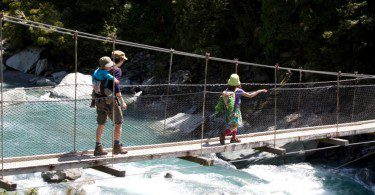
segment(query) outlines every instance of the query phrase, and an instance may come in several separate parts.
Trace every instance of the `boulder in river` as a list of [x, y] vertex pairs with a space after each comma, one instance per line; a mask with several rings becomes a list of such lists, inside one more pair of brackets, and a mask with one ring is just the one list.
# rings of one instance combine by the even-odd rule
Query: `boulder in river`
[[140, 91], [136, 93], [131, 97], [126, 97], [124, 100], [127, 105], [129, 105], [137, 102], [138, 99], [142, 93], [142, 91]]
[[[201, 123], [202, 119], [202, 115], [200, 114], [193, 114], [179, 113], [174, 116], [170, 117], [166, 119], [166, 130], [167, 134], [174, 133], [188, 134], [194, 131]], [[151, 127], [157, 131], [163, 132], [164, 123], [164, 120], [160, 120], [160, 121], [155, 122]]]
[[24, 88], [16, 88], [4, 92], [3, 96], [4, 102], [4, 106], [6, 106], [20, 103], [20, 102], [28, 100], [27, 99], [26, 92]]
[[48, 64], [48, 60], [46, 59], [42, 59], [37, 62], [35, 70], [35, 74], [39, 76], [39, 74], [40, 76], [42, 72], [47, 68]]
[[65, 71], [58, 71], [60, 72], [55, 72], [51, 74], [52, 78], [55, 83], [60, 83], [62, 80], [67, 74], [67, 72]]
[[50, 80], [46, 78], [40, 78], [42, 79], [37, 79], [35, 83], [37, 86], [54, 86], [57, 84], [55, 83]]
[[[76, 98], [75, 97], [75, 73], [71, 73], [67, 75], [66, 75], [58, 85], [52, 90], [52, 94], [51, 95], [55, 97], [62, 97], [72, 99]], [[89, 75], [85, 75], [81, 73], [77, 73], [77, 98], [80, 99], [91, 98], [92, 88], [92, 77]]]
[[54, 183], [61, 182], [65, 180], [75, 180], [81, 177], [83, 171], [81, 170], [83, 169], [66, 169], [68, 170], [58, 171], [50, 171], [42, 172], [41, 177], [42, 175], [43, 180], [49, 183]]
[[40, 56], [42, 49], [38, 48], [29, 48], [27, 49], [20, 51], [22, 52], [17, 53], [9, 58], [6, 62], [6, 65], [15, 69], [21, 71], [25, 73], [32, 69], [36, 64]]

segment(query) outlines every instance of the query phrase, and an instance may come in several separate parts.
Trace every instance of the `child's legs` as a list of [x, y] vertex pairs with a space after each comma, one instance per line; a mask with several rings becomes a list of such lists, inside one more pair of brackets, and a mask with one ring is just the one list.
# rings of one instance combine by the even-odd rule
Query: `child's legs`
[[237, 130], [238, 124], [235, 122], [233, 122], [231, 127], [230, 130], [232, 135], [232, 139], [236, 139]]

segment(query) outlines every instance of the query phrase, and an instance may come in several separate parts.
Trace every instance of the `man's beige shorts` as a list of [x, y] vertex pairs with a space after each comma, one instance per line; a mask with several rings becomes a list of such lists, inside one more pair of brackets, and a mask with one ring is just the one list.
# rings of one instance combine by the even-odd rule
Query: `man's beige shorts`
[[[112, 120], [113, 113], [112, 106], [113, 108], [113, 103], [111, 103], [107, 104], [105, 99], [97, 99], [96, 102], [97, 120], [98, 125], [105, 125], [108, 117]], [[114, 114], [114, 118], [115, 124], [122, 124], [123, 120], [123, 116], [121, 108], [118, 105], [116, 101], [115, 100]]]

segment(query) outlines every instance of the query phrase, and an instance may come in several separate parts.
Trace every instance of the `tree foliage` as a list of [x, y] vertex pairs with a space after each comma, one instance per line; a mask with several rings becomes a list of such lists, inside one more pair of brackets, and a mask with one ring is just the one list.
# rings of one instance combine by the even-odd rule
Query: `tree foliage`
[[[209, 52], [214, 56], [271, 64], [278, 62], [286, 66], [301, 66], [305, 68], [351, 72], [357, 70], [364, 73], [375, 73], [373, 52], [374, 48], [374, 2], [367, 0], [317, 0], [313, 1], [303, 0], [265, 0], [261, 1], [233, 0], [117, 0], [102, 1], [98, 0], [32, 0], [28, 1], [14, 0], [3, 0], [3, 9], [9, 14], [36, 21], [106, 36], [115, 36], [119, 39], [186, 51], [202, 54]], [[14, 48], [22, 48], [32, 45], [36, 45], [48, 48], [55, 59], [66, 64], [71, 64], [72, 49], [72, 38], [47, 31], [33, 28], [27, 28], [7, 23], [5, 23], [5, 34]], [[92, 66], [99, 55], [104, 54], [112, 49], [108, 44], [86, 41], [79, 41], [80, 61]]]

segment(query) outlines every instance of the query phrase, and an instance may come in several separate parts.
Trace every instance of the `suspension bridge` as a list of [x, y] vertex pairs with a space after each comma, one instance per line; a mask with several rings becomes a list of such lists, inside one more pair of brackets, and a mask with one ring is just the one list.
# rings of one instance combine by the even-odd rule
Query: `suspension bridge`
[[[213, 164], [211, 160], [201, 156], [212, 153], [230, 152], [248, 149], [255, 149], [283, 156], [289, 152], [279, 146], [294, 142], [315, 140], [341, 146], [347, 146], [351, 143], [341, 137], [375, 133], [375, 102], [372, 98], [375, 94], [374, 75], [308, 70], [265, 65], [213, 57], [209, 54], [201, 55], [124, 41], [111, 37], [105, 37], [9, 16], [1, 15], [1, 51], [0, 65], [3, 61], [2, 31], [4, 22], [54, 32], [73, 37], [74, 45], [75, 77], [74, 84], [31, 88], [4, 88], [3, 70], [1, 70], [1, 153], [1, 176], [38, 172], [76, 168], [93, 168], [119, 176], [124, 176], [124, 172], [117, 171], [106, 165], [157, 159], [177, 157], [207, 165]], [[82, 39], [111, 43], [114, 51], [117, 47], [133, 47], [169, 55], [169, 66], [168, 83], [151, 85], [124, 85], [121, 90], [128, 91], [136, 86], [149, 93], [128, 99], [133, 99], [125, 113], [122, 140], [129, 152], [125, 155], [112, 155], [110, 148], [105, 149], [110, 153], [106, 156], [95, 157], [92, 149], [95, 138], [95, 109], [88, 107], [90, 100], [89, 93], [79, 97], [78, 92], [91, 86], [86, 86], [77, 79], [78, 71], [78, 40]], [[239, 130], [240, 143], [221, 145], [218, 136], [222, 126], [222, 117], [213, 115], [215, 103], [221, 91], [225, 88], [225, 84], [209, 84], [207, 73], [211, 63], [222, 63], [233, 66], [233, 72], [238, 72], [240, 66], [252, 66], [274, 70], [274, 84], [243, 83], [242, 88], [247, 91], [263, 88], [269, 89], [269, 93], [250, 100], [243, 100], [243, 110], [244, 125]], [[171, 76], [176, 56], [200, 59], [204, 70], [204, 84], [171, 84]], [[333, 76], [333, 81], [302, 83], [303, 74], [319, 74]], [[299, 73], [299, 83], [279, 83], [279, 75], [282, 71]], [[46, 94], [53, 94], [58, 89], [74, 95], [73, 98], [64, 97], [41, 99]], [[23, 100], [5, 98], [6, 94], [19, 92], [34, 97]], [[14, 183], [1, 180], [0, 186], [12, 190], [17, 187]], [[107, 135], [102, 138], [113, 141], [113, 131], [106, 129]]]

